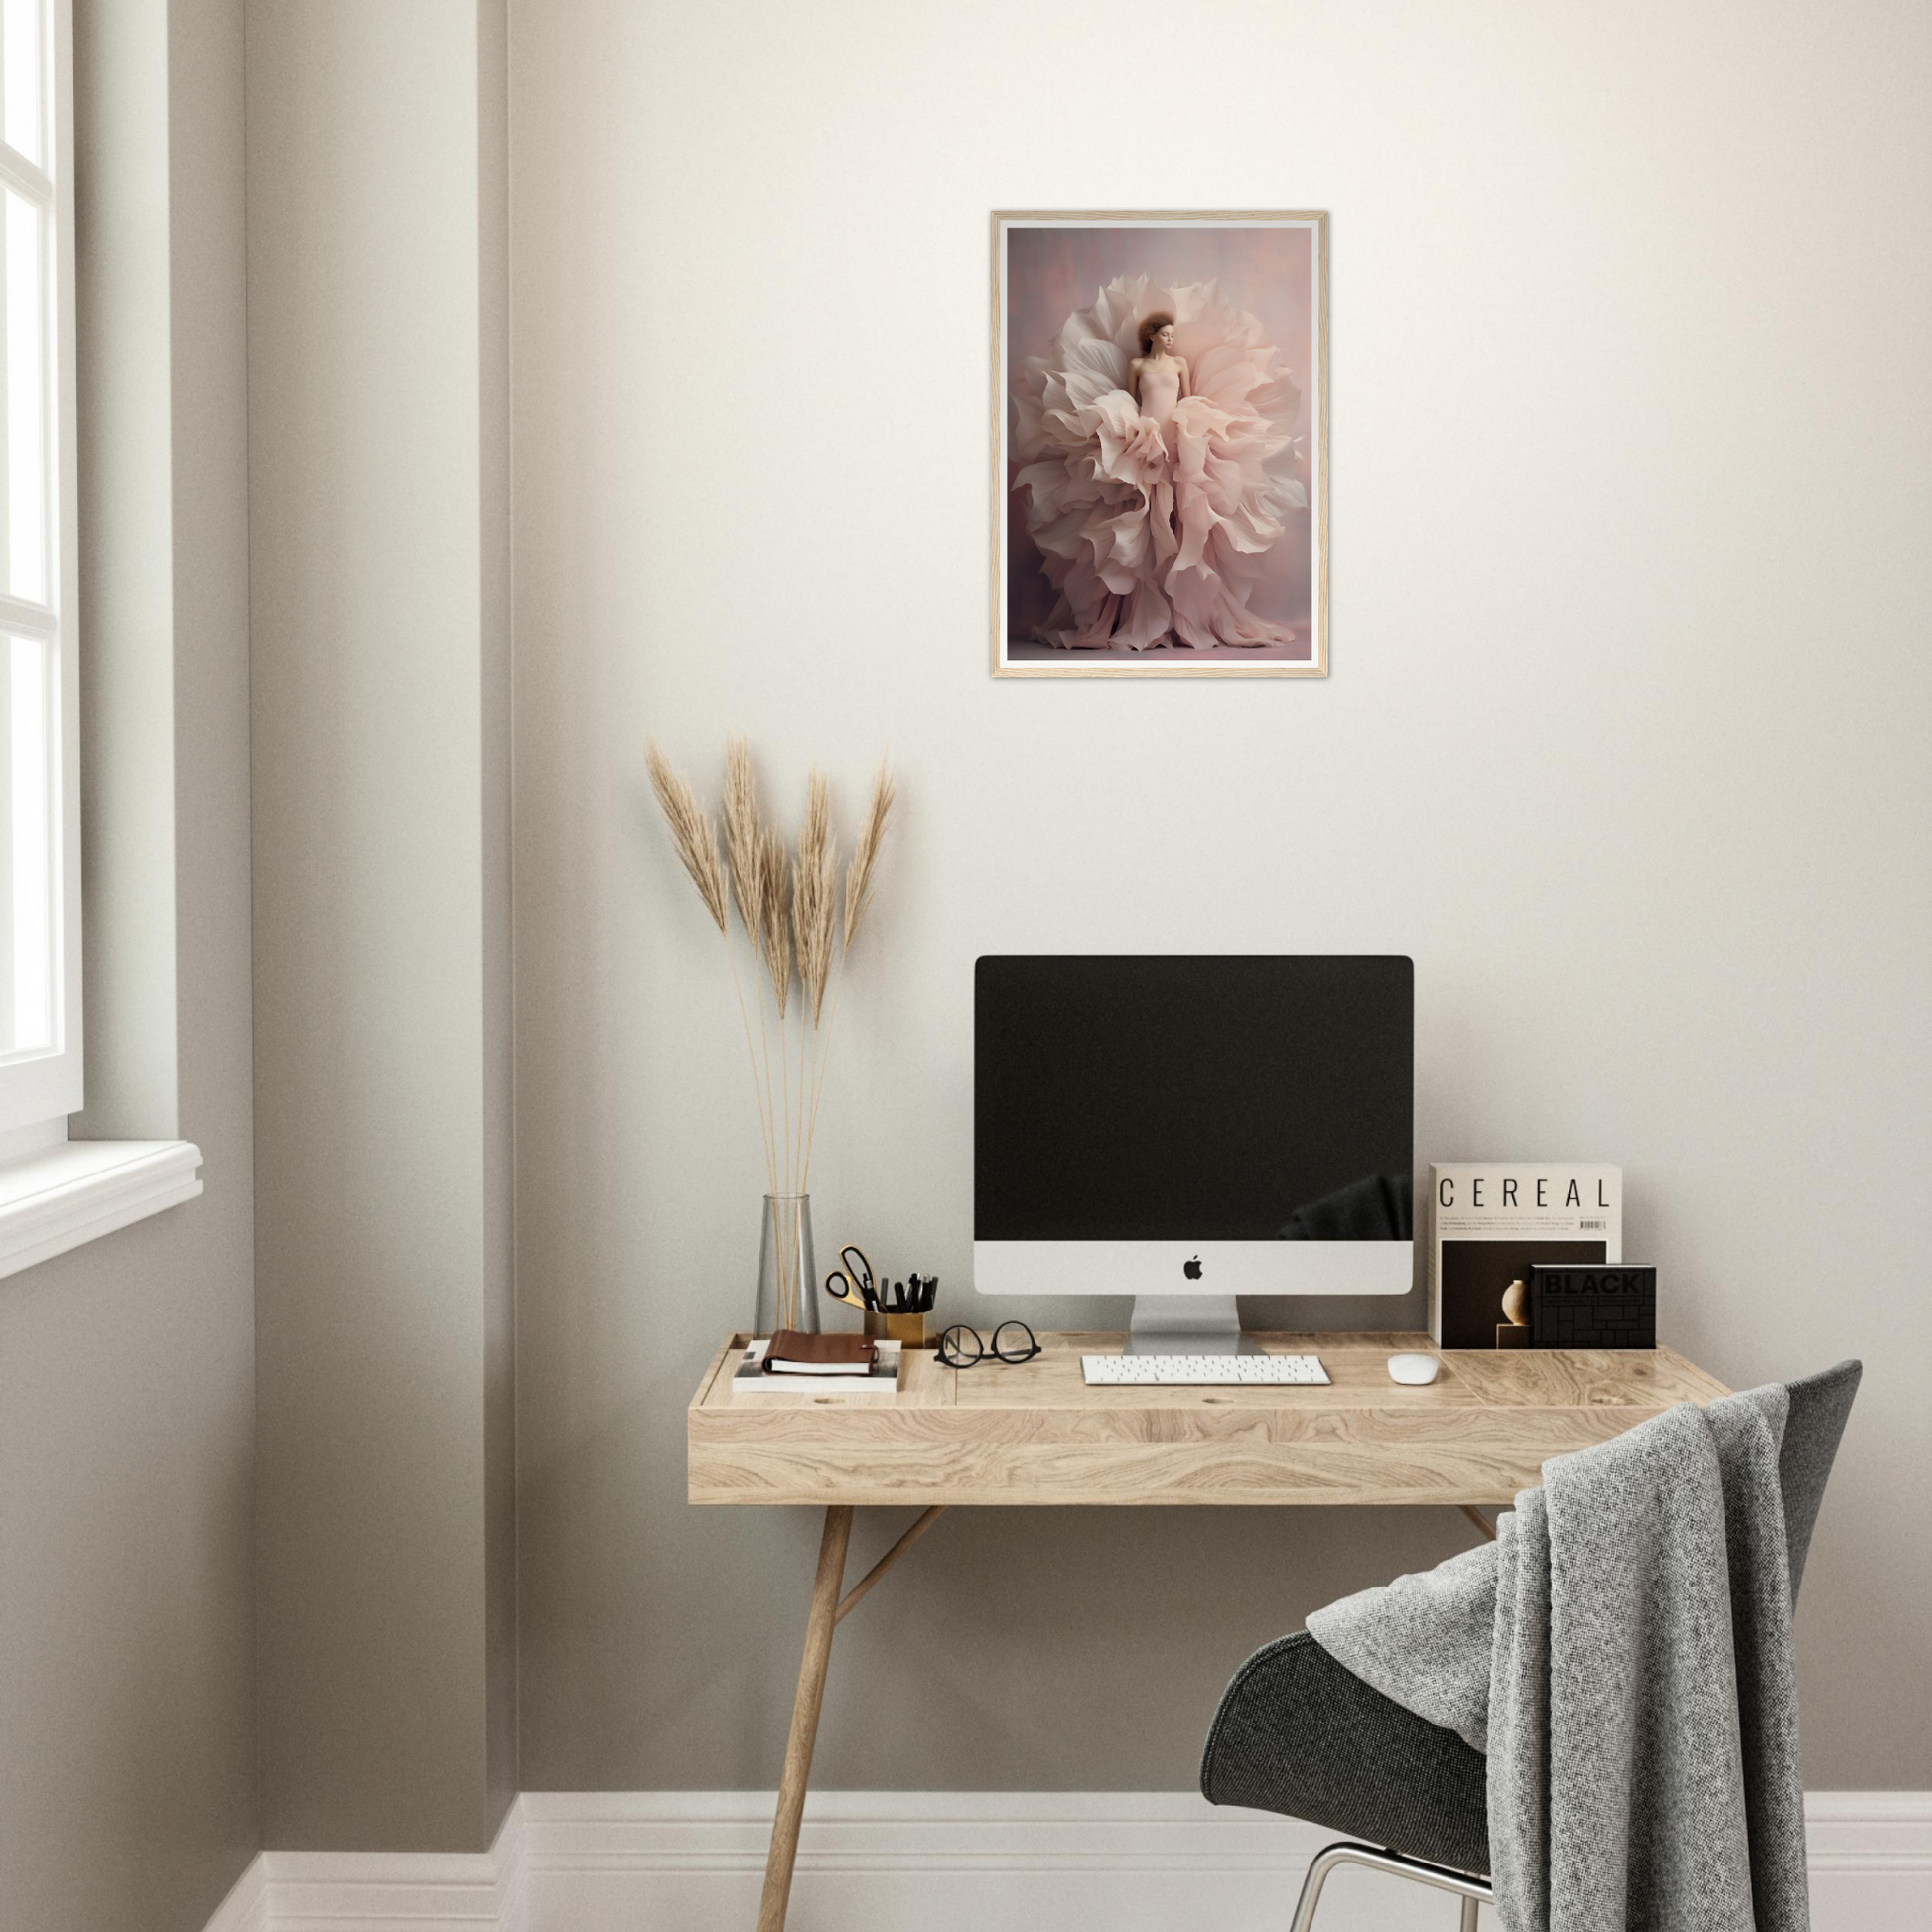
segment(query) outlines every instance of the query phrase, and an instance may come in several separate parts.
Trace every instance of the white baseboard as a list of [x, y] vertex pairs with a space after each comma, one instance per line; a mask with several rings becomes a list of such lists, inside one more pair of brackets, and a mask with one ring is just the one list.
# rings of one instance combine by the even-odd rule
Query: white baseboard
[[[1190, 1793], [822, 1793], [809, 1800], [796, 1871], [789, 1932], [988, 1932], [988, 1928], [1049, 1925], [1057, 1932], [1243, 1932], [1285, 1922], [1310, 1857], [1337, 1834], [1271, 1815], [1212, 1807]], [[742, 1932], [755, 1921], [773, 1801], [772, 1793], [524, 1793], [490, 1852], [472, 1854], [264, 1853], [209, 1924], [207, 1932]], [[1814, 1932], [1932, 1927], [1932, 1793], [1820, 1793], [1807, 1797]], [[1361, 1870], [1342, 1869], [1323, 1897], [1321, 1932], [1441, 1932], [1442, 1896]]]
[[521, 1800], [511, 1809], [490, 1851], [471, 1854], [269, 1851], [257, 1855], [205, 1932], [428, 1932], [434, 1928], [470, 1928], [472, 1932], [529, 1932], [527, 1835]]
[[265, 1855], [256, 1855], [206, 1928], [206, 1932], [269, 1932], [268, 1887]]

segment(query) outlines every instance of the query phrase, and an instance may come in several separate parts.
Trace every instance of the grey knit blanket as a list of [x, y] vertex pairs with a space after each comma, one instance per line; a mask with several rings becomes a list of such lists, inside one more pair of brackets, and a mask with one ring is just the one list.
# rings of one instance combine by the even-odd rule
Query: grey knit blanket
[[1497, 1542], [1314, 1612], [1307, 1627], [1326, 1651], [1387, 1696], [1487, 1752], [1489, 1830], [1497, 1907], [1506, 1932], [1809, 1932], [1789, 1576], [1777, 1458], [1788, 1403], [1775, 1385], [1698, 1407], [1685, 1404], [1596, 1448], [1546, 1462], [1542, 1489], [1524, 1492], [1500, 1522]]

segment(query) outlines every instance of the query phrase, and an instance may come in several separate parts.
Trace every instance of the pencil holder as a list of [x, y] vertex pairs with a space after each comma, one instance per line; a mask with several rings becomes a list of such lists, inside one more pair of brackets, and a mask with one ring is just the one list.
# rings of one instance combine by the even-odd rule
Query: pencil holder
[[898, 1340], [905, 1347], [922, 1348], [926, 1346], [926, 1318], [924, 1313], [896, 1314], [870, 1311], [864, 1315], [864, 1331], [870, 1338]]

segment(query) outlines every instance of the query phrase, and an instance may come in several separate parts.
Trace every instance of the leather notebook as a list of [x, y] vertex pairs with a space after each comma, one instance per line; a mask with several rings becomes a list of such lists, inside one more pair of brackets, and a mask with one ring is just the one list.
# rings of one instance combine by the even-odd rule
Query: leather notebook
[[878, 1359], [876, 1341], [862, 1334], [810, 1334], [782, 1328], [772, 1335], [762, 1363], [766, 1374], [844, 1374], [870, 1369]]

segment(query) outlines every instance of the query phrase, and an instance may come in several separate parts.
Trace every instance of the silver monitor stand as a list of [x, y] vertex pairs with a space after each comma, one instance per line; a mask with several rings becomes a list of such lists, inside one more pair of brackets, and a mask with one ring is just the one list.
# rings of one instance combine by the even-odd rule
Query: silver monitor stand
[[1257, 1344], [1242, 1332], [1235, 1295], [1136, 1295], [1124, 1352], [1130, 1354], [1253, 1354], [1261, 1352]]

